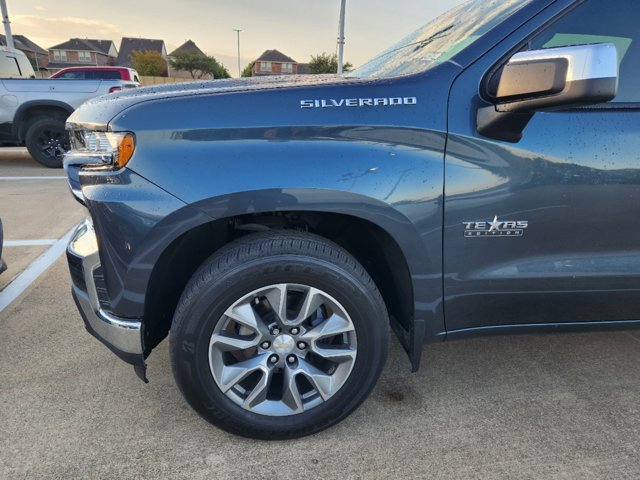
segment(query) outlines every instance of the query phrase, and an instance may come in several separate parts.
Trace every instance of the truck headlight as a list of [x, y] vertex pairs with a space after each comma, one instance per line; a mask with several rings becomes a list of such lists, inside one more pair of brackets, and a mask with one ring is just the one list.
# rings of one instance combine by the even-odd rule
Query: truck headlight
[[84, 130], [72, 130], [70, 133], [70, 139], [71, 149], [66, 156], [78, 156], [94, 158], [97, 164], [111, 165], [117, 168], [121, 168], [125, 166], [131, 158], [135, 149], [135, 137], [133, 133], [129, 132], [107, 132]]

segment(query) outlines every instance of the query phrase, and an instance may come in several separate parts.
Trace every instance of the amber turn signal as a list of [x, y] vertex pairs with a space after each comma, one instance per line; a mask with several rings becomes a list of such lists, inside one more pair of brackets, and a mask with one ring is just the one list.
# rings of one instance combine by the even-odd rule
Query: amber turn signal
[[118, 154], [115, 160], [115, 165], [117, 168], [121, 168], [125, 166], [129, 161], [133, 155], [135, 148], [135, 142], [134, 135], [128, 132], [120, 141], [118, 148]]

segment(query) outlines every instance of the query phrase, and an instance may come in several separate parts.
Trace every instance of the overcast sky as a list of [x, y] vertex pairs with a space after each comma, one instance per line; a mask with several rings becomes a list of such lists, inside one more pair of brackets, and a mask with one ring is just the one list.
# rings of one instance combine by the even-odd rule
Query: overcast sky
[[[73, 37], [114, 40], [117, 49], [122, 36], [164, 39], [169, 52], [190, 38], [206, 53], [213, 56], [226, 65], [233, 76], [237, 75], [237, 48], [234, 28], [245, 29], [241, 36], [241, 57], [243, 66], [258, 56], [266, 49], [277, 49], [300, 62], [307, 62], [312, 54], [335, 51], [340, 0], [177, 0], [55, 0], [7, 0], [13, 33], [26, 35], [45, 49]], [[446, 10], [462, 2], [462, 0], [347, 0], [345, 59], [357, 66]]]

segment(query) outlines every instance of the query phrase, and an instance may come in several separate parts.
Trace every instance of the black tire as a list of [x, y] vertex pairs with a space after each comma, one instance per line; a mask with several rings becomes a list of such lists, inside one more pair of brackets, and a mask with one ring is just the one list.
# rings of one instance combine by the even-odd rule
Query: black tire
[[63, 156], [70, 148], [68, 132], [65, 129], [65, 120], [59, 117], [46, 117], [35, 119], [29, 126], [25, 138], [25, 143], [28, 150], [32, 157], [39, 163], [48, 168], [61, 168], [63, 165]]
[[[205, 419], [228, 432], [247, 437], [261, 439], [284, 439], [300, 437], [318, 432], [344, 419], [362, 403], [374, 387], [387, 358], [389, 337], [389, 325], [386, 307], [376, 286], [362, 266], [347, 252], [336, 244], [316, 235], [292, 231], [280, 231], [252, 234], [232, 242], [210, 257], [193, 276], [185, 288], [174, 316], [170, 334], [170, 351], [173, 371], [177, 384], [188, 402]], [[222, 321], [223, 313], [239, 299], [256, 290], [277, 283], [304, 284], [325, 292], [339, 302], [351, 320], [357, 336], [357, 353], [348, 376], [337, 392], [316, 406], [301, 413], [282, 416], [263, 415], [244, 408], [230, 399], [217, 385], [209, 365], [209, 342], [217, 323]]]

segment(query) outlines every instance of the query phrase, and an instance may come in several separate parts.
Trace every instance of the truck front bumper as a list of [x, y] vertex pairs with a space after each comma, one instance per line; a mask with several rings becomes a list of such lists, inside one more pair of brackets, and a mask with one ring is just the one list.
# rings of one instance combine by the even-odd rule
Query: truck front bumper
[[84, 321], [86, 329], [121, 359], [133, 365], [136, 372], [141, 379], [146, 382], [146, 370], [143, 341], [143, 326], [140, 319], [123, 319], [103, 310], [96, 285], [96, 280], [99, 276], [100, 261], [97, 241], [93, 226], [88, 219], [78, 225], [67, 247], [67, 258], [72, 281], [72, 295]]

